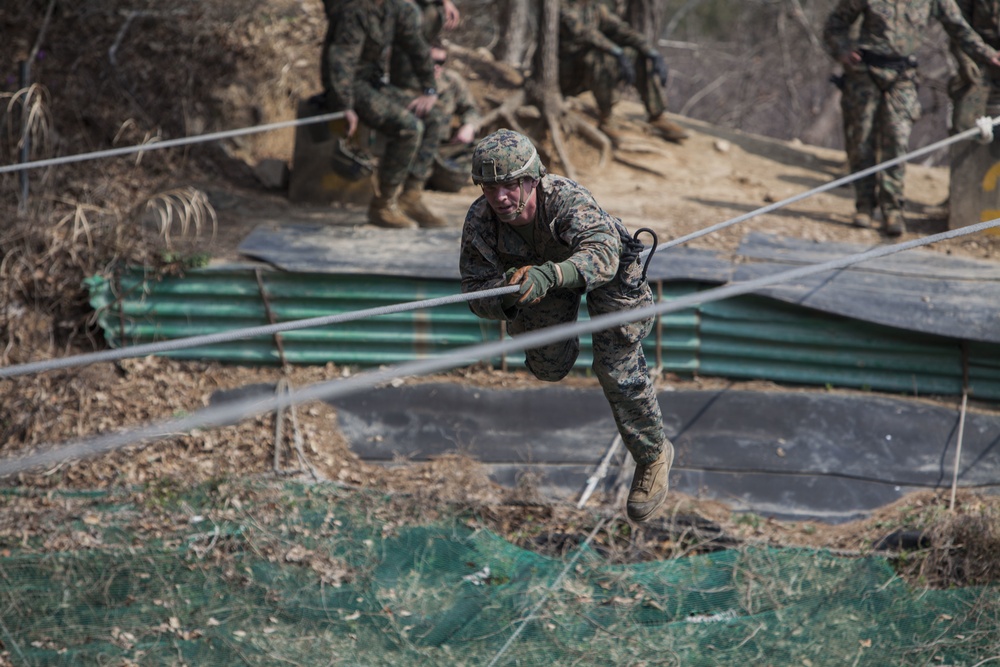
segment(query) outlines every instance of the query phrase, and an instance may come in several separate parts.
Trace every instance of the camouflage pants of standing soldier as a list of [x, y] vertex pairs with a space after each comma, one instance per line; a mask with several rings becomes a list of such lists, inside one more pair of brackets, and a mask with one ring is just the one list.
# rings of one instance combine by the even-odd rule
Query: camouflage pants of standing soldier
[[[845, 146], [851, 171], [855, 173], [907, 153], [912, 128], [920, 113], [915, 70], [900, 71], [862, 66], [845, 72], [843, 94], [841, 101], [844, 125]], [[899, 164], [855, 182], [856, 208], [860, 211], [873, 211], [877, 203], [884, 213], [904, 210], [904, 192], [905, 164]]]
[[[613, 105], [616, 100], [616, 90], [621, 78], [621, 72], [617, 58], [608, 53], [593, 48], [582, 53], [564, 54], [560, 57], [559, 70], [559, 83], [562, 93], [567, 96], [577, 95], [590, 90], [594, 96], [601, 120], [610, 117]], [[634, 65], [636, 78], [635, 86], [650, 118], [659, 117], [666, 109], [666, 96], [658, 78], [651, 72], [648, 59], [634, 49], [625, 47], [625, 54]]]
[[355, 84], [355, 109], [360, 121], [386, 138], [386, 147], [379, 164], [379, 181], [382, 186], [392, 187], [402, 184], [409, 178], [424, 184], [431, 175], [435, 153], [439, 145], [446, 138], [449, 126], [442, 114], [430, 113], [421, 120], [405, 107], [419, 94], [389, 85], [375, 86], [364, 83]]
[[[666, 439], [664, 432], [661, 412], [652, 380], [649, 375], [641, 342], [651, 331], [653, 318], [593, 332], [593, 368], [608, 401], [624, 444], [637, 464], [650, 464], [657, 458]], [[624, 272], [626, 284], [637, 285], [641, 280], [641, 263], [637, 261], [620, 271], [618, 276], [606, 285], [587, 294], [588, 313], [592, 316], [652, 305], [652, 296], [648, 282], [630, 289], [620, 280]], [[508, 323], [508, 330], [512, 335], [576, 321], [580, 305], [580, 295], [574, 291], [554, 288], [537, 305], [523, 307], [516, 318]], [[571, 371], [580, 351], [579, 337], [527, 350], [526, 361], [528, 369], [539, 379], [554, 382], [562, 379]]]

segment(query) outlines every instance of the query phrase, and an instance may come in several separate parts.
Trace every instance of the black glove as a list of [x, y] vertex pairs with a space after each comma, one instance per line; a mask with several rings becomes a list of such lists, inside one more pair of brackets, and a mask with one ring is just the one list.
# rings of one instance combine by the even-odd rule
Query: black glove
[[649, 55], [649, 57], [653, 64], [653, 71], [660, 80], [662, 86], [666, 86], [668, 78], [668, 69], [662, 55], [658, 52], [654, 52]]
[[619, 51], [614, 54], [618, 61], [620, 72], [620, 79], [630, 85], [634, 85], [636, 80], [636, 72], [633, 64], [624, 51]]

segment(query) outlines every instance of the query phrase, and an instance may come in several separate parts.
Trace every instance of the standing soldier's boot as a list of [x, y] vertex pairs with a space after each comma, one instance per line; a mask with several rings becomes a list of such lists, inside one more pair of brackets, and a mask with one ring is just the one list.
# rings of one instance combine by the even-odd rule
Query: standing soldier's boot
[[884, 212], [884, 224], [883, 229], [885, 234], [889, 237], [899, 237], [905, 232], [905, 225], [903, 213], [897, 209]]
[[412, 219], [422, 228], [438, 228], [447, 226], [447, 221], [437, 215], [426, 206], [421, 197], [424, 189], [423, 184], [408, 180], [398, 201], [405, 215]]
[[660, 114], [654, 117], [650, 117], [648, 121], [655, 131], [665, 140], [679, 143], [686, 139], [691, 135], [682, 127]]
[[626, 506], [629, 518], [636, 522], [645, 521], [665, 500], [668, 489], [668, 480], [674, 454], [673, 445], [669, 440], [665, 440], [660, 455], [652, 462], [648, 464], [637, 464], [634, 474]]
[[858, 203], [856, 207], [856, 211], [852, 221], [854, 226], [860, 228], [869, 228], [873, 227], [874, 211], [874, 205], [862, 203]]
[[604, 134], [611, 140], [613, 145], [617, 147], [623, 142], [623, 136], [621, 132], [613, 127], [610, 116], [602, 116], [599, 121], [598, 128]]
[[373, 225], [386, 228], [405, 229], [417, 228], [417, 223], [406, 215], [399, 205], [399, 196], [400, 186], [381, 185], [378, 193], [371, 201], [368, 213], [369, 222]]

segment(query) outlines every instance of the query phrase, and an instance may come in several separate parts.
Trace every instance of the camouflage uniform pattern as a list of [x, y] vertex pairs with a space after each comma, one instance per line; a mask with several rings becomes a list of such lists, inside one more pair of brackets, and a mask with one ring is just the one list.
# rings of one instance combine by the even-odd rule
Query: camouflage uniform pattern
[[[956, 44], [952, 44], [950, 50], [956, 62], [958, 72], [949, 80], [948, 91], [953, 104], [952, 131], [956, 133], [973, 128], [978, 118], [992, 113], [986, 109], [1000, 103], [1000, 75], [994, 68], [978, 66], [974, 60], [960, 50]], [[983, 38], [985, 43], [994, 48], [1000, 48], [1000, 0], [955, 0], [968, 24]]]
[[[428, 45], [434, 43], [443, 29], [444, 17], [441, 0], [415, 0], [414, 4], [419, 8], [418, 14], [421, 34], [424, 40]], [[390, 55], [389, 78], [392, 83], [398, 87], [416, 90], [422, 90], [421, 82], [409, 58], [403, 53], [393, 51]]]
[[[915, 55], [931, 19], [938, 20], [958, 46], [981, 62], [987, 62], [995, 53], [965, 22], [954, 0], [841, 0], [828, 17], [824, 30], [824, 42], [834, 59], [853, 50], [869, 52], [877, 57], [901, 60]], [[895, 67], [868, 65], [863, 63], [845, 70], [842, 103], [846, 151], [852, 172], [857, 172], [907, 153], [912, 125], [921, 115], [917, 93], [918, 79], [916, 67]], [[901, 164], [855, 182], [856, 203], [858, 210], [872, 210], [877, 203], [884, 213], [903, 210], [905, 165]], [[850, 28], [860, 16], [862, 20], [860, 34], [856, 43], [850, 36]]]
[[[449, 128], [447, 136], [451, 136], [456, 128], [466, 124], [478, 126], [482, 118], [478, 106], [465, 81], [458, 73], [444, 68], [438, 80], [439, 99], [434, 111], [441, 114]], [[472, 162], [473, 144], [450, 143], [447, 140], [439, 147], [429, 185], [447, 191], [457, 191], [469, 183]]]
[[[538, 304], [504, 310], [500, 297], [471, 301], [470, 309], [484, 319], [505, 320], [512, 335], [577, 320], [582, 293], [586, 292], [588, 310], [591, 316], [652, 305], [650, 285], [642, 279], [642, 263], [637, 259], [633, 243], [621, 221], [601, 209], [587, 189], [564, 177], [545, 175], [538, 183], [538, 208], [534, 222], [534, 247], [530, 246], [510, 225], [499, 220], [483, 196], [473, 203], [464, 222], [459, 263], [464, 293], [506, 285], [505, 272], [511, 268], [570, 259], [586, 283], [586, 289], [552, 288]], [[654, 324], [652, 318], [593, 333], [594, 367], [625, 445], [638, 464], [649, 464], [657, 458], [666, 440], [658, 401], [641, 345]], [[526, 351], [527, 367], [537, 378], [547, 381], [559, 381], [571, 371], [581, 346], [577, 338]]]
[[364, 124], [387, 138], [386, 147], [379, 166], [379, 181], [387, 187], [400, 185], [409, 177], [425, 181], [430, 175], [436, 148], [448, 128], [431, 114], [422, 120], [405, 108], [414, 97], [413, 93], [385, 82], [390, 52], [408, 55], [422, 89], [435, 87], [434, 75], [427, 42], [422, 38], [419, 11], [408, 0], [353, 0], [336, 4], [332, 9], [323, 49], [322, 72], [328, 108], [332, 111], [353, 109]]
[[650, 118], [659, 117], [666, 109], [666, 94], [658, 78], [654, 74], [646, 54], [650, 52], [645, 37], [616, 15], [607, 6], [596, 0], [564, 0], [560, 12], [559, 55], [559, 84], [563, 95], [572, 96], [589, 90], [593, 93], [601, 118], [605, 119], [611, 115], [618, 83], [621, 79], [621, 70], [613, 51], [620, 47], [633, 63], [636, 77], [635, 86]]

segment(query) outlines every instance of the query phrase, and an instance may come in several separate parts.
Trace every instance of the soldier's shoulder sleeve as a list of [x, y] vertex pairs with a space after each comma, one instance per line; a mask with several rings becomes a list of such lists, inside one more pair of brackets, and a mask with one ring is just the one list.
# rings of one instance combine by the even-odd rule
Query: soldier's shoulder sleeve
[[621, 243], [616, 220], [599, 205], [590, 191], [570, 179], [556, 176], [546, 176], [543, 181], [546, 211], [552, 231], [572, 252], [570, 259], [583, 277], [589, 290], [604, 284], [613, 279], [617, 271], [621, 248]]
[[409, 58], [415, 74], [424, 89], [435, 87], [435, 80], [429, 45], [424, 37], [421, 9], [407, 0], [387, 0], [395, 3], [397, 14], [396, 32], [393, 42], [396, 47], [402, 49]]
[[828, 16], [823, 26], [823, 40], [830, 55], [835, 58], [851, 49], [850, 31], [851, 27], [867, 6], [866, 0], [840, 0]]
[[601, 5], [600, 10], [600, 30], [615, 43], [621, 46], [629, 46], [644, 54], [651, 50], [645, 36], [605, 6]]
[[[505, 282], [505, 268], [501, 263], [496, 245], [497, 231], [495, 219], [489, 214], [489, 207], [484, 197], [480, 196], [470, 207], [463, 224], [459, 264], [462, 292], [467, 294], [503, 286]], [[496, 320], [507, 319], [500, 296], [469, 301], [469, 306], [473, 313], [482, 318]]]
[[965, 20], [955, 0], [936, 0], [934, 10], [939, 21], [960, 49], [976, 60], [982, 63], [988, 63], [998, 52], [985, 43], [982, 38]]
[[353, 86], [368, 30], [369, 13], [363, 2], [345, 2], [336, 5], [331, 14], [328, 35], [324, 45], [323, 56], [327, 80], [323, 82], [330, 96], [329, 101], [333, 110], [353, 108]]

